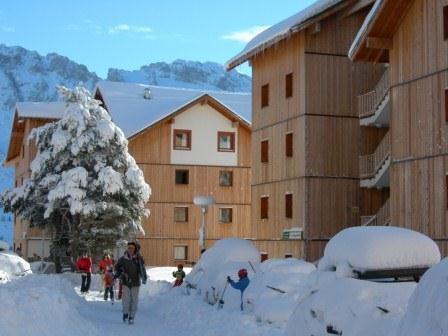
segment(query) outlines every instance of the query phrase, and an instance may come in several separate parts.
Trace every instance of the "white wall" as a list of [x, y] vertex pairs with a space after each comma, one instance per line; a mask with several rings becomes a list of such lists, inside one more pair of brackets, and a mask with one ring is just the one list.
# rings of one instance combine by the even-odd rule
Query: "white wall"
[[[171, 126], [171, 164], [178, 164], [207, 165], [230, 166], [237, 166], [237, 159], [238, 129], [232, 127], [232, 121], [207, 104], [197, 104], [175, 117], [175, 121]], [[191, 150], [173, 150], [173, 129], [180, 129], [191, 130]], [[218, 152], [217, 145], [217, 137], [218, 131], [235, 133], [235, 152]]]

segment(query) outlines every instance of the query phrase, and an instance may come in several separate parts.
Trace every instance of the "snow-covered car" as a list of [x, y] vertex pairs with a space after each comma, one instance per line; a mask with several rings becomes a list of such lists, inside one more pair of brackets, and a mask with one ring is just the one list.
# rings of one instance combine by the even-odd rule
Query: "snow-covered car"
[[2, 251], [0, 254], [0, 272], [2, 271], [7, 275], [8, 279], [10, 279], [21, 276], [27, 275], [32, 273], [30, 265], [27, 261], [22, 258], [14, 253], [10, 252]]
[[330, 240], [325, 247], [324, 256], [319, 262], [318, 271], [335, 271], [339, 277], [353, 277], [362, 279], [411, 278], [418, 280], [427, 269], [440, 261], [441, 257], [439, 249], [436, 243], [424, 234], [404, 228], [385, 226], [364, 226], [349, 228], [341, 231]]
[[2, 240], [0, 240], [0, 252], [6, 251], [10, 250], [8, 249], [10, 248], [8, 243]]

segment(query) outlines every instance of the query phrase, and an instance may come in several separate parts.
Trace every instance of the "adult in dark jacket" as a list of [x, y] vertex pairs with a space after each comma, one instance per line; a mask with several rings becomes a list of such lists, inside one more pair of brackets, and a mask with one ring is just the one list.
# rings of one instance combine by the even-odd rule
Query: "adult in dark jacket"
[[127, 246], [127, 250], [124, 254], [118, 261], [115, 267], [116, 271], [114, 278], [120, 278], [123, 284], [122, 302], [123, 316], [123, 322], [127, 321], [132, 325], [138, 305], [138, 296], [141, 283], [145, 284], [147, 280], [147, 276], [143, 258], [139, 253], [139, 245], [134, 242], [128, 242]]
[[81, 292], [82, 293], [86, 293], [89, 291], [90, 287], [91, 279], [92, 265], [92, 261], [90, 257], [88, 255], [86, 251], [76, 262], [76, 268], [80, 271], [82, 275]]

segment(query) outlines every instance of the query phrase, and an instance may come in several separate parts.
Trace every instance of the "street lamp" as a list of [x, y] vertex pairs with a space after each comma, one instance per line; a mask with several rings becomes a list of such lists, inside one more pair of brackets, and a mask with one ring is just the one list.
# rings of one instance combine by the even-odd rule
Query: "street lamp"
[[205, 247], [205, 214], [207, 213], [208, 207], [209, 206], [215, 203], [215, 199], [211, 196], [198, 196], [194, 197], [193, 202], [195, 205], [199, 205], [201, 208], [202, 217], [202, 221], [201, 226], [199, 230], [199, 250], [202, 251]]

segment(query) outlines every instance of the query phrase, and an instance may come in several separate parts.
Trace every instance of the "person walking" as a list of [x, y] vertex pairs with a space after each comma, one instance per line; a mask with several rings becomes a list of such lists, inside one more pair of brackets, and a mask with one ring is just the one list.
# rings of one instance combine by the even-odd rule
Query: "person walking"
[[106, 288], [105, 277], [106, 274], [109, 266], [110, 266], [114, 263], [113, 262], [108, 253], [105, 253], [99, 263], [98, 266], [99, 271], [101, 276], [103, 290], [104, 289]]
[[127, 243], [127, 250], [121, 258], [117, 262], [115, 267], [116, 271], [114, 279], [120, 278], [123, 284], [122, 302], [123, 318], [123, 322], [128, 322], [129, 324], [133, 324], [138, 305], [138, 298], [140, 286], [141, 284], [145, 284], [147, 280], [147, 276], [143, 258], [139, 253], [140, 246], [135, 242], [132, 241]]
[[248, 279], [248, 274], [247, 270], [243, 268], [238, 271], [238, 275], [239, 279], [238, 282], [233, 281], [228, 275], [227, 280], [234, 289], [240, 290], [241, 294], [241, 304], [240, 307], [242, 312], [243, 310], [243, 294], [245, 290], [248, 286], [250, 282], [249, 277]]
[[75, 265], [77, 269], [81, 272], [81, 294], [84, 294], [88, 292], [90, 288], [91, 279], [92, 263], [91, 258], [89, 257], [87, 252], [84, 252], [82, 256], [77, 260]]
[[109, 295], [113, 305], [114, 301], [114, 282], [113, 278], [114, 276], [113, 267], [111, 264], [107, 269], [106, 273], [104, 275], [104, 281], [105, 287], [104, 296], [104, 300], [107, 302]]

